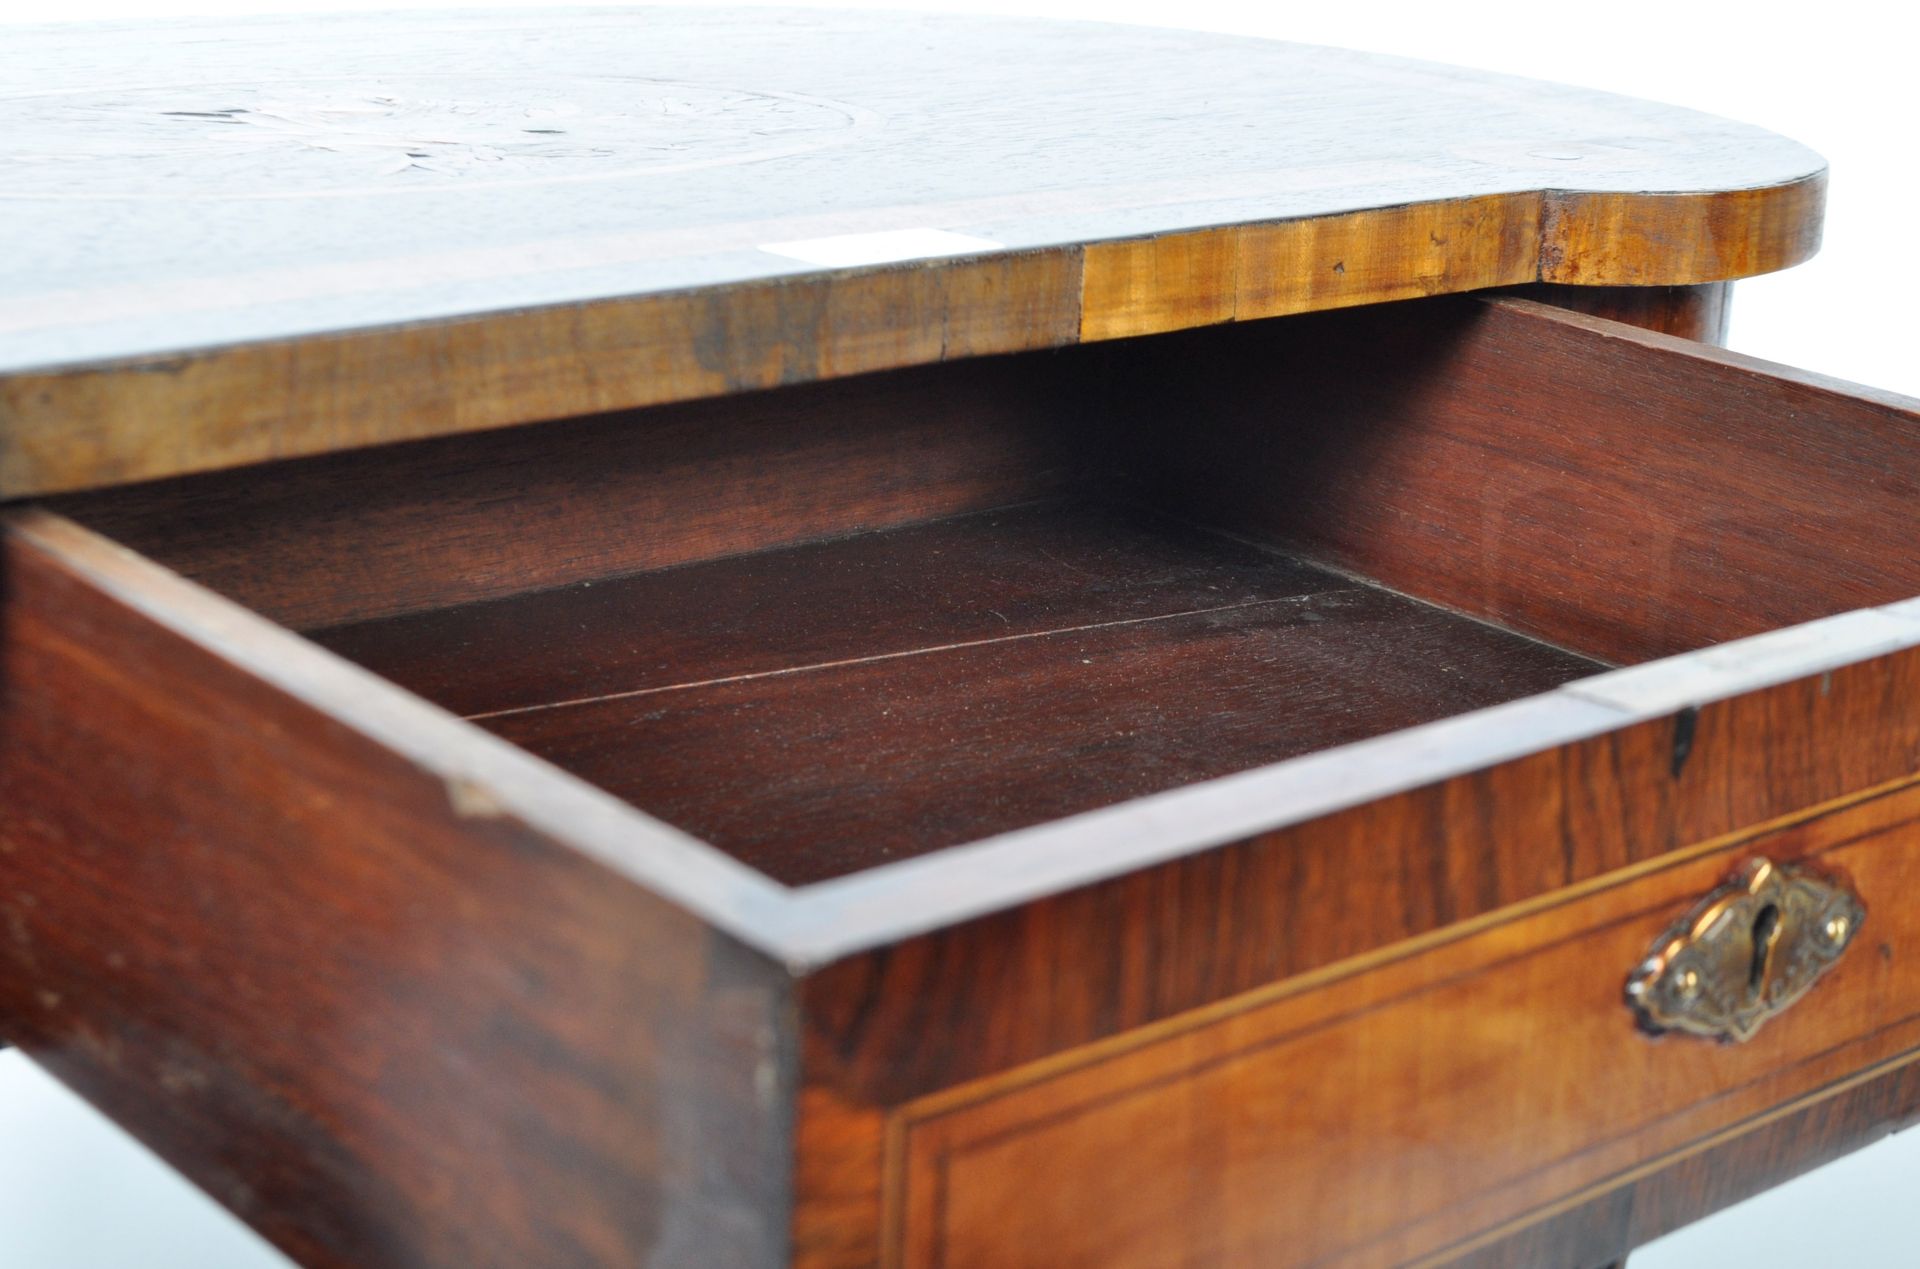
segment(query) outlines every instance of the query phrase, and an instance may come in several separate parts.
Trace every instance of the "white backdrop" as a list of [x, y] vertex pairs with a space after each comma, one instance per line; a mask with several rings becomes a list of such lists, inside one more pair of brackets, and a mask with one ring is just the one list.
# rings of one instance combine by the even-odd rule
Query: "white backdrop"
[[[1539, 77], [1672, 102], [1770, 127], [1823, 152], [1833, 168], [1825, 249], [1811, 264], [1736, 287], [1730, 344], [1737, 350], [1920, 396], [1920, 356], [1915, 356], [1910, 297], [1920, 286], [1920, 255], [1905, 242], [1920, 205], [1912, 44], [1886, 4], [1700, 5], [1621, 0], [1603, 7], [1489, 2], [1471, 6], [1120, 0], [1102, 5], [1058, 0], [1021, 5], [946, 3], [867, 3], [840, 7], [988, 12], [1170, 25], [1346, 46]], [[265, 1269], [285, 1262], [14, 1054], [0, 1055], [0, 1269]], [[1920, 1221], [1911, 1198], [1920, 1175], [1920, 1132], [1850, 1159], [1634, 1255], [1634, 1269], [1751, 1263], [1846, 1264], [1852, 1269], [1902, 1269], [1920, 1262]], [[383, 4], [357, 0], [59, 0], [0, 0], [0, 43], [17, 23], [387, 8], [528, 8], [531, 4]]]

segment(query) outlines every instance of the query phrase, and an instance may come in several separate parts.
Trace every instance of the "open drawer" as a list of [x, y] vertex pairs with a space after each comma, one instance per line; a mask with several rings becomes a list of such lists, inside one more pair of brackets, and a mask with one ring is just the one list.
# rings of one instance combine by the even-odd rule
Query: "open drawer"
[[[1849, 1147], [1920, 1106], [1920, 915], [1920, 651], [1920, 416], [1914, 404], [1530, 300], [1456, 296], [915, 369], [72, 496], [7, 513], [0, 640], [1, 1029], [296, 1257], [315, 1264], [945, 1264], [1388, 1263], [1454, 1255], [1526, 1264], [1530, 1237], [1591, 1262]], [[1648, 1033], [1623, 994], [1631, 972], [1696, 901], [1759, 857], [1857, 895], [1865, 923], [1753, 925], [1741, 947], [1821, 959], [1822, 981], [1742, 1043]], [[1661, 1182], [1742, 1149], [1769, 1161], [1655, 1203]]]

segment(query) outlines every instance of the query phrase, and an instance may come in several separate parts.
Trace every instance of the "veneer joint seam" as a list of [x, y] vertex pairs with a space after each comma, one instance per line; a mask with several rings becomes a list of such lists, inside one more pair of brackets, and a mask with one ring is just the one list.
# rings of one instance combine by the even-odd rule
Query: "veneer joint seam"
[[604, 703], [672, 692], [709, 688], [739, 683], [1012, 643], [1286, 604], [1300, 604], [1325, 597], [1365, 594], [1362, 588], [1339, 588], [1331, 590], [1204, 608], [963, 641], [719, 677], [482, 712], [463, 716], [470, 722]]

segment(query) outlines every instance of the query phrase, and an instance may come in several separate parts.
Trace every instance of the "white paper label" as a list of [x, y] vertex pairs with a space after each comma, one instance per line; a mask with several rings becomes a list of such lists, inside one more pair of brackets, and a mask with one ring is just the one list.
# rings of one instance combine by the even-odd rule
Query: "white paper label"
[[760, 245], [759, 249], [768, 253], [826, 267], [845, 267], [961, 255], [996, 250], [1002, 247], [1001, 243], [969, 235], [934, 228], [916, 228], [865, 233], [849, 234]]

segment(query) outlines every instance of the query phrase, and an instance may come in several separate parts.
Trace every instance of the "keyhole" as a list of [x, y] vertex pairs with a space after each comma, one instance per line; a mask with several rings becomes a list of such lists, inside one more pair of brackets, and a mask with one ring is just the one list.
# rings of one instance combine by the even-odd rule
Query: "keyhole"
[[1765, 981], [1779, 930], [1780, 913], [1777, 904], [1767, 903], [1755, 916], [1751, 931], [1752, 954], [1749, 972], [1748, 994], [1751, 999], [1759, 994]]

